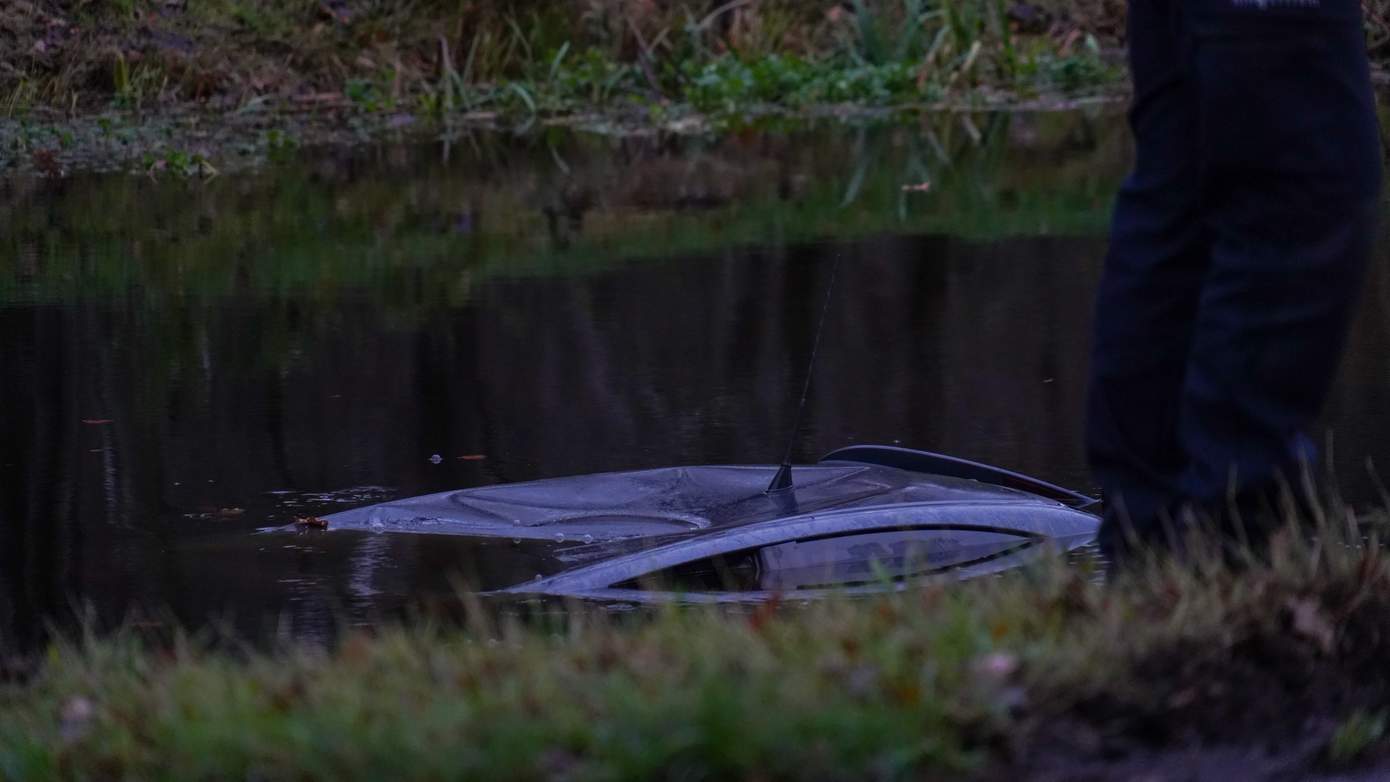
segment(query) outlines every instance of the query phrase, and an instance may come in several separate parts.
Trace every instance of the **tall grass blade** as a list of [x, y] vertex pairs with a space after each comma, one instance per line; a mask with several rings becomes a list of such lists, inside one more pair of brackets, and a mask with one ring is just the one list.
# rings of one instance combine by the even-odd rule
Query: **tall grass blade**
[[924, 35], [923, 0], [904, 0], [904, 17], [902, 21], [902, 29], [895, 44], [893, 56], [895, 62], [903, 62], [913, 59], [921, 47], [921, 41]]
[[570, 42], [566, 41], [558, 51], [552, 61], [547, 81], [553, 85], [556, 81], [564, 60], [570, 49]]
[[840, 208], [846, 208], [857, 199], [871, 167], [871, 157], [868, 153], [867, 133], [861, 129], [856, 137], [855, 152], [856, 167], [840, 204]]
[[453, 73], [454, 83], [459, 92], [459, 96], [463, 103], [466, 111], [472, 111], [474, 107], [470, 94], [473, 80], [477, 53], [478, 53], [481, 34], [474, 36], [467, 56], [462, 74]]
[[537, 105], [532, 95], [525, 87], [518, 83], [512, 81], [509, 85], [510, 91], [514, 92], [523, 102], [531, 115], [535, 116], [538, 112]]
[[991, 16], [995, 35], [1000, 39], [1001, 55], [998, 62], [1002, 75], [1012, 78], [1018, 73], [1018, 59], [1008, 19], [1006, 0], [993, 0], [990, 5], [992, 12]]
[[438, 88], [442, 112], [447, 114], [452, 112], [454, 104], [454, 86], [456, 75], [452, 60], [452, 56], [445, 36], [439, 35], [441, 70], [440, 84]]
[[508, 14], [506, 18], [506, 22], [513, 34], [515, 42], [519, 43], [524, 53], [525, 61], [523, 64], [523, 69], [529, 71], [534, 61], [534, 56], [529, 38], [521, 28], [514, 15]]
[[882, 55], [882, 45], [874, 14], [863, 0], [853, 0], [852, 4], [857, 35], [857, 47], [851, 50], [852, 55], [861, 64], [878, 64]]

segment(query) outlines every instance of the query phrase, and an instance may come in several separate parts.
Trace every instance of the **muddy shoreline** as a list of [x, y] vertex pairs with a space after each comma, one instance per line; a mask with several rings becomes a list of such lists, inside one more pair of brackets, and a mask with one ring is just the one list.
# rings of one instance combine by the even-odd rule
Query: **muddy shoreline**
[[980, 116], [992, 113], [1032, 113], [1083, 110], [1120, 111], [1128, 94], [1116, 90], [1081, 98], [1050, 97], [1025, 100], [1005, 95], [993, 100], [950, 101], [879, 108], [856, 105], [830, 105], [792, 111], [771, 106], [755, 107], [735, 117], [715, 117], [691, 111], [657, 117], [642, 111], [587, 111], [532, 118], [496, 112], [472, 112], [442, 118], [405, 112], [368, 114], [343, 105], [272, 106], [222, 111], [195, 106], [145, 113], [111, 111], [71, 116], [55, 111], [37, 111], [21, 119], [0, 119], [0, 176], [35, 175], [52, 178], [80, 172], [114, 172], [199, 178], [250, 170], [299, 156], [311, 148], [341, 148], [380, 143], [465, 143], [478, 132], [537, 137], [555, 129], [619, 138], [719, 136], [751, 132], [794, 131], [828, 123], [849, 125], [912, 125], [942, 115]]

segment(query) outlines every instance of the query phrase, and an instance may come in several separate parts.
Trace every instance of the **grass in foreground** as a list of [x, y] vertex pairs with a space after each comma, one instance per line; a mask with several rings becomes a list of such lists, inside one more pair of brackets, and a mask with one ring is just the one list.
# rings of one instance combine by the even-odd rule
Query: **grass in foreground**
[[1109, 587], [1056, 563], [998, 580], [925, 588], [877, 599], [732, 611], [682, 609], [635, 621], [575, 612], [564, 627], [490, 622], [480, 610], [468, 629], [399, 628], [348, 637], [331, 651], [302, 647], [229, 656], [188, 638], [156, 647], [126, 636], [53, 645], [31, 679], [0, 688], [0, 776], [7, 779], [92, 778], [866, 779], [928, 778], [947, 773], [1004, 777], [1060, 746], [1078, 756], [1101, 756], [1121, 748], [1203, 741], [1272, 744], [1320, 730], [1321, 743], [1302, 763], [1350, 762], [1378, 743], [1384, 730], [1390, 626], [1390, 566], [1369, 527], [1328, 527], [1315, 545], [1283, 537], [1266, 563], [1234, 570], [1207, 556], [1188, 566], [1153, 565]]

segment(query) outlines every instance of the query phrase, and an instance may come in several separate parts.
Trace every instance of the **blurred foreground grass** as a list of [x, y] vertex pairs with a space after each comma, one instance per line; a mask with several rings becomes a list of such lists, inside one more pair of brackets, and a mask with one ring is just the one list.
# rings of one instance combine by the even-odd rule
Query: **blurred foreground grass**
[[271, 651], [232, 651], [185, 634], [155, 643], [130, 632], [53, 644], [31, 670], [0, 687], [0, 777], [17, 780], [59, 778], [148, 779], [795, 779], [1006, 778], [1051, 752], [1098, 758], [1138, 747], [1211, 742], [1312, 746], [1300, 763], [1351, 762], [1377, 743], [1384, 727], [1390, 626], [1390, 570], [1375, 525], [1347, 517], [1325, 519], [1312, 543], [1301, 534], [1280, 534], [1265, 561], [1232, 567], [1201, 551], [1184, 565], [1151, 562], [1110, 585], [1057, 559], [1005, 577], [956, 585], [926, 585], [868, 600], [770, 604], [751, 609], [669, 608], [653, 616], [613, 615], [572, 607], [563, 620], [509, 620], [465, 597], [468, 620], [459, 626], [420, 625], [350, 633], [331, 649], [291, 644]]

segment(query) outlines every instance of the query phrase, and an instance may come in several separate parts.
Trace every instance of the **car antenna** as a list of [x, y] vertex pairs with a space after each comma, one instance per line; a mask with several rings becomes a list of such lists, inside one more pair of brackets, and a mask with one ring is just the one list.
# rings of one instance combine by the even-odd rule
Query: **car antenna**
[[799, 436], [823, 333], [833, 296], [841, 255], [837, 253], [831, 267], [830, 279], [827, 284], [823, 306], [815, 333], [811, 352], [805, 374], [802, 392], [790, 436], [785, 449], [781, 465], [765, 492], [768, 495], [794, 489], [791, 460], [793, 448]]

